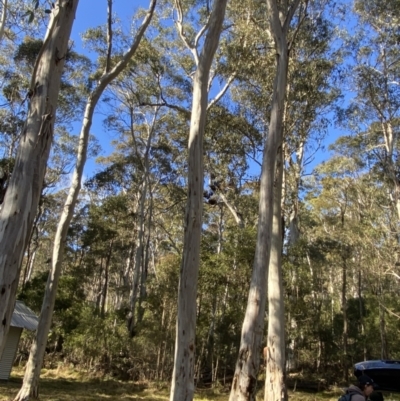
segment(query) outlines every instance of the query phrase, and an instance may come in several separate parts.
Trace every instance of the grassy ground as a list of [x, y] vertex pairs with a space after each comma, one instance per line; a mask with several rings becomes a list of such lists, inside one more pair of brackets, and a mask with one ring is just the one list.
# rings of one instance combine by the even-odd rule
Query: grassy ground
[[[168, 394], [167, 389], [158, 389], [136, 383], [85, 377], [78, 372], [69, 371], [67, 372], [43, 371], [40, 383], [40, 401], [104, 401], [113, 400], [134, 401], [132, 400], [161, 401], [168, 400]], [[22, 384], [22, 375], [18, 372], [11, 377], [8, 382], [0, 382], [0, 401], [12, 400], [16, 395]]]
[[[40, 386], [40, 401], [111, 401], [115, 400], [122, 401], [167, 401], [169, 397], [168, 389], [166, 385], [160, 385], [145, 383], [122, 382], [110, 379], [105, 379], [91, 378], [76, 371], [61, 371], [50, 370], [43, 371]], [[308, 393], [300, 391], [290, 392], [289, 395], [290, 401], [337, 401], [340, 393], [340, 389], [336, 389], [331, 391], [315, 393]], [[23, 371], [15, 371], [9, 382], [0, 382], [0, 401], [8, 401], [13, 399], [21, 386], [23, 374]], [[195, 401], [222, 401], [228, 400], [229, 395], [227, 391], [198, 390], [195, 396]], [[385, 394], [385, 401], [391, 401], [400, 400], [400, 395]], [[262, 391], [260, 391], [258, 401], [263, 399]]]

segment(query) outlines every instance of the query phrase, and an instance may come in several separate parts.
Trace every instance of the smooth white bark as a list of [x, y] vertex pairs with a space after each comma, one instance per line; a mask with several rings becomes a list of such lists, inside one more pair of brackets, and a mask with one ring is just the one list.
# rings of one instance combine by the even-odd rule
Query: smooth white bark
[[46, 166], [53, 137], [54, 122], [62, 71], [78, 0], [60, 0], [55, 2], [50, 18], [48, 29], [41, 49], [37, 58], [32, 76], [29, 94], [30, 101], [27, 119], [21, 135], [15, 164], [0, 214], [0, 355], [2, 354], [6, 335], [8, 331], [12, 312], [14, 307], [16, 294], [24, 253], [28, 244], [42, 189]]
[[7, 17], [7, 14], [8, 0], [3, 0], [1, 6], [0, 26], [0, 42], [2, 41], [4, 34]]
[[282, 209], [281, 205], [282, 199], [283, 167], [282, 149], [278, 153], [276, 169], [276, 178], [274, 196], [274, 208], [273, 217], [272, 240], [268, 277], [268, 330], [267, 341], [266, 374], [264, 401], [281, 401], [287, 399], [285, 363], [285, 318], [284, 297], [282, 277], [282, 233], [283, 229], [282, 224]]
[[23, 384], [15, 400], [25, 400], [30, 397], [37, 398], [39, 391], [38, 385], [48, 334], [50, 329], [63, 258], [65, 243], [70, 223], [73, 216], [75, 206], [80, 191], [83, 172], [86, 161], [89, 136], [93, 118], [94, 111], [101, 96], [108, 84], [121, 73], [133, 56], [153, 16], [156, 3], [156, 0], [152, 0], [146, 16], [129, 50], [124, 54], [122, 58], [110, 72], [106, 71], [100, 79], [97, 86], [89, 96], [85, 109], [82, 126], [80, 134], [76, 165], [74, 171], [70, 189], [58, 224], [53, 247], [51, 270], [49, 274], [37, 331], [36, 336], [32, 344], [31, 350], [24, 377]]
[[143, 164], [142, 162], [143, 172], [142, 181], [140, 187], [140, 201], [138, 211], [139, 218], [138, 229], [138, 236], [137, 240], [133, 280], [130, 299], [130, 312], [128, 322], [128, 329], [132, 338], [135, 334], [135, 326], [137, 322], [136, 315], [137, 301], [141, 298], [139, 288], [142, 290], [144, 284], [141, 279], [143, 276], [146, 269], [145, 256], [145, 244], [144, 242], [145, 238], [146, 218], [149, 219], [146, 212], [146, 202], [148, 197], [150, 173], [150, 150], [156, 121], [157, 111], [150, 126], [148, 126], [147, 138], [145, 151], [143, 157]]
[[256, 388], [260, 357], [262, 349], [261, 345], [263, 336], [267, 281], [272, 239], [273, 201], [276, 159], [278, 150], [282, 145], [283, 139], [283, 113], [287, 79], [288, 57], [288, 45], [286, 37], [291, 20], [300, 0], [295, 0], [284, 18], [281, 22], [276, 0], [267, 0], [267, 5], [270, 25], [275, 44], [277, 62], [272, 101], [272, 105], [268, 138], [264, 148], [261, 175], [258, 227], [255, 255], [247, 305], [241, 335], [241, 341], [229, 401], [240, 401], [255, 400]]
[[215, 0], [209, 21], [207, 33], [202, 51], [198, 59], [197, 68], [193, 82], [193, 94], [189, 141], [188, 180], [188, 196], [186, 209], [183, 256], [181, 265], [178, 295], [178, 311], [176, 333], [174, 364], [170, 397], [170, 401], [192, 401], [194, 392], [194, 375], [195, 347], [197, 283], [200, 259], [200, 246], [202, 222], [204, 178], [203, 155], [203, 141], [206, 119], [208, 96], [208, 85], [211, 66], [218, 45], [226, 8], [227, 0]]

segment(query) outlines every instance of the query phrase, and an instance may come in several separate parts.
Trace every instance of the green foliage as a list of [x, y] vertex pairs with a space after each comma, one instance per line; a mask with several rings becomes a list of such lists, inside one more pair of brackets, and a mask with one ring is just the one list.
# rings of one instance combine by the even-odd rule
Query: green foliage
[[36, 40], [32, 38], [26, 38], [25, 41], [20, 44], [17, 49], [14, 56], [14, 62], [24, 62], [32, 68], [41, 49], [43, 44], [43, 40]]
[[[336, 20], [329, 21], [324, 17], [339, 10], [320, 9], [321, 2], [308, 2], [309, 11], [298, 28], [290, 26], [289, 37], [295, 39], [291, 48], [285, 114], [284, 263], [287, 341], [291, 369], [305, 374], [309, 371], [337, 381], [345, 359], [349, 365], [363, 359], [384, 357], [400, 358], [397, 335], [400, 328], [397, 280], [399, 273], [399, 218], [394, 201], [400, 175], [399, 141], [398, 0], [355, 1], [362, 32], [340, 47]], [[67, 238], [65, 257], [49, 342], [64, 336], [63, 360], [96, 373], [134, 380], [169, 380], [173, 364], [178, 285], [182, 254], [187, 177], [188, 136], [195, 60], [170, 21], [162, 19], [173, 12], [163, 3], [149, 35], [142, 41], [134, 59], [103, 95], [100, 114], [104, 117], [104, 130], [114, 139], [106, 155], [97, 159], [97, 169], [89, 172]], [[204, 148], [205, 195], [197, 305], [196, 360], [196, 384], [208, 385], [212, 379], [228, 385], [235, 366], [253, 262], [258, 218], [261, 150], [267, 139], [276, 55], [268, 31], [265, 2], [231, 1], [210, 84], [210, 101], [234, 73], [235, 78], [225, 96], [208, 109]], [[86, 98], [103, 73], [107, 58], [107, 33], [104, 25], [83, 33], [86, 50], [97, 54], [90, 59], [71, 50], [66, 54], [51, 162], [47, 168], [46, 183], [26, 260], [19, 297], [38, 313], [41, 307], [56, 226], [65, 197], [77, 143], [71, 123], [81, 119]], [[1, 94], [4, 106], [0, 111], [0, 204], [13, 169], [16, 150], [29, 102], [28, 89], [30, 74], [43, 42], [34, 35], [22, 39], [9, 27], [0, 62]], [[334, 154], [305, 177], [304, 168], [336, 119], [346, 131], [328, 148]], [[209, 5], [200, 1], [184, 1], [184, 33], [192, 45], [197, 31], [209, 14]], [[111, 68], [119, 61], [131, 34], [123, 34], [122, 23], [115, 18]], [[343, 89], [344, 79], [356, 96], [350, 106], [332, 115]], [[127, 318], [133, 311], [138, 317], [132, 338], [127, 331]], [[39, 1], [28, 1], [28, 20], [41, 10]], [[294, 245], [287, 239], [296, 220], [301, 237]], [[353, 51], [350, 74], [342, 62]], [[394, 147], [388, 146], [391, 128]], [[138, 295], [133, 306], [134, 289]]]
[[[78, 325], [82, 318], [81, 314], [81, 310], [85, 296], [80, 275], [76, 272], [70, 275], [66, 274], [60, 277], [58, 290], [53, 313], [53, 326], [52, 331], [58, 335], [68, 336]], [[24, 302], [39, 315], [41, 309], [48, 273], [46, 271], [38, 274], [28, 282], [18, 295], [18, 299]]]

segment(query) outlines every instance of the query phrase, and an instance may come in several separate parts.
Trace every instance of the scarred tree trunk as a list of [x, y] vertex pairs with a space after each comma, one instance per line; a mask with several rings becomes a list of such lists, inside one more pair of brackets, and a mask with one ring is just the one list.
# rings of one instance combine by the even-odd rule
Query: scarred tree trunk
[[183, 256], [181, 265], [178, 295], [178, 310], [174, 362], [170, 399], [172, 401], [189, 401], [193, 399], [194, 389], [195, 334], [196, 324], [196, 306], [197, 284], [199, 266], [203, 203], [203, 190], [204, 186], [203, 179], [203, 137], [205, 128], [208, 96], [208, 87], [211, 65], [218, 45], [226, 8], [227, 0], [215, 0], [208, 25], [208, 29], [201, 54], [199, 58], [193, 82], [193, 94], [191, 119], [189, 139], [188, 182], [188, 196], [186, 209]]
[[0, 356], [3, 350], [15, 301], [22, 261], [30, 236], [42, 189], [46, 166], [53, 137], [54, 123], [61, 78], [70, 35], [77, 6], [79, 0], [57, 0], [52, 9], [48, 29], [42, 47], [39, 53], [35, 64], [28, 95], [30, 100], [27, 120], [22, 132], [14, 168], [0, 213]]
[[270, 259], [273, 213], [273, 200], [276, 158], [277, 152], [283, 141], [283, 114], [287, 80], [288, 54], [287, 32], [294, 13], [298, 6], [300, 0], [295, 0], [281, 22], [277, 4], [277, 0], [267, 0], [267, 4], [271, 31], [274, 38], [277, 61], [276, 74], [275, 76], [268, 139], [264, 148], [261, 177], [257, 240], [248, 300], [242, 330], [240, 348], [230, 395], [230, 401], [240, 401], [255, 400], [256, 385], [261, 351], [261, 344], [263, 335], [268, 269], [268, 264]]
[[146, 16], [129, 50], [125, 53], [120, 61], [110, 71], [108, 62], [105, 71], [99, 81], [97, 86], [89, 96], [85, 110], [79, 141], [76, 164], [71, 185], [58, 225], [54, 241], [51, 270], [49, 274], [36, 335], [32, 345], [24, 377], [23, 384], [15, 400], [25, 400], [30, 397], [37, 398], [39, 394], [38, 386], [48, 334], [50, 329], [63, 258], [65, 243], [67, 234], [81, 186], [81, 181], [86, 160], [89, 135], [95, 108], [102, 94], [107, 86], [126, 66], [135, 53], [142, 38], [152, 18], [157, 0], [152, 0]]

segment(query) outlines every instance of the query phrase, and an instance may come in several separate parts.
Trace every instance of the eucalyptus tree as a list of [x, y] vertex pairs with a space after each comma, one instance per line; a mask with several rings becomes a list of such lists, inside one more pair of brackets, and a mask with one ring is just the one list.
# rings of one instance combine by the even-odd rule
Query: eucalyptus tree
[[[303, 179], [307, 166], [321, 146], [321, 142], [326, 136], [331, 123], [330, 118], [334, 111], [340, 92], [337, 82], [337, 72], [340, 68], [342, 51], [334, 49], [332, 44], [336, 36], [334, 26], [323, 17], [329, 10], [329, 2], [320, 3], [312, 2], [308, 6], [308, 13], [298, 31], [290, 53], [290, 59], [288, 71], [288, 89], [284, 115], [283, 171], [282, 194], [281, 206], [276, 204], [277, 209], [281, 207], [283, 231], [279, 236], [284, 242], [278, 242], [286, 257], [295, 265], [299, 250], [303, 243], [300, 230], [301, 220], [301, 208], [300, 193]], [[290, 369], [296, 369], [296, 347], [297, 337], [295, 328], [298, 324], [297, 319], [297, 314], [293, 312], [292, 303], [298, 304], [293, 291], [287, 291], [291, 294], [288, 300], [289, 310], [286, 321], [287, 329], [290, 334], [287, 344], [286, 366]], [[285, 276], [287, 282], [294, 286], [301, 277], [295, 269], [289, 269], [290, 275]], [[273, 305], [277, 302], [270, 299], [269, 303], [269, 315], [277, 312]], [[275, 270], [271, 255], [269, 275]], [[271, 320], [267, 323], [272, 326], [268, 333], [276, 329]], [[269, 294], [274, 294], [278, 287], [274, 286]], [[282, 276], [282, 272], [275, 275], [275, 281]], [[275, 257], [280, 255], [282, 251], [274, 252]], [[280, 260], [277, 265], [282, 265]]]
[[37, 58], [32, 75], [29, 91], [29, 110], [25, 125], [22, 132], [12, 176], [9, 183], [0, 212], [0, 289], [0, 317], [1, 321], [0, 330], [0, 355], [2, 353], [10, 323], [20, 274], [22, 261], [30, 236], [39, 200], [52, 139], [55, 116], [62, 72], [70, 34], [78, 1], [58, 0], [50, 11], [50, 18], [47, 32]]
[[[23, 285], [31, 277], [41, 236], [37, 236], [38, 230], [43, 232], [43, 224], [47, 224], [42, 213], [46, 199], [59, 188], [69, 184], [68, 178], [73, 162], [73, 156], [76, 152], [76, 138], [69, 133], [73, 121], [80, 117], [84, 106], [84, 97], [87, 93], [86, 86], [86, 77], [90, 70], [90, 61], [85, 57], [78, 54], [70, 48], [66, 60], [61, 80], [61, 89], [58, 99], [58, 107], [54, 130], [53, 144], [47, 165], [38, 211], [34, 223], [31, 238], [27, 250], [25, 264], [29, 267], [28, 274], [24, 274]], [[21, 100], [30, 83], [24, 78], [33, 70], [35, 58], [43, 41], [27, 38], [17, 46], [14, 55], [14, 69], [6, 70], [5, 75], [10, 72], [11, 80], [4, 94], [11, 94], [6, 113], [8, 114], [9, 127], [6, 133], [5, 150], [7, 156], [8, 164], [12, 166], [15, 155], [15, 148], [18, 137], [16, 126], [25, 112], [24, 102]], [[45, 261], [50, 257], [46, 254]], [[40, 262], [35, 264], [40, 267]]]
[[398, 2], [393, 0], [379, 1], [368, 0], [368, 1], [355, 1], [354, 6], [355, 12], [361, 24], [368, 29], [365, 36], [366, 28], [355, 36], [354, 56], [355, 62], [351, 72], [350, 79], [354, 89], [355, 96], [350, 106], [350, 129], [357, 134], [366, 136], [369, 141], [368, 152], [374, 160], [374, 167], [381, 172], [383, 181], [387, 182], [391, 190], [390, 197], [400, 218], [400, 190], [398, 178], [398, 121], [400, 105], [399, 100], [399, 48], [397, 28], [397, 22], [400, 18]]
[[8, 1], [6, 0], [2, 0], [1, 5], [0, 27], [0, 41], [1, 41], [3, 37], [6, 24], [7, 15]]
[[[73, 49], [69, 48], [61, 78], [61, 90], [58, 96], [57, 116], [55, 120], [53, 145], [50, 154], [39, 202], [38, 212], [35, 217], [31, 234], [26, 252], [24, 273], [21, 281], [23, 286], [32, 276], [36, 259], [36, 266], [48, 266], [40, 260], [47, 260], [46, 245], [41, 246], [42, 235], [49, 233], [49, 225], [46, 220], [49, 215], [48, 206], [52, 203], [50, 193], [55, 191], [55, 185], [61, 186], [70, 168], [71, 156], [75, 149], [75, 138], [69, 134], [70, 124], [82, 111], [82, 93], [85, 93], [86, 79], [85, 75], [88, 71], [88, 59], [76, 53]], [[15, 162], [16, 150], [26, 115], [28, 102], [26, 94], [29, 90], [29, 77], [34, 68], [36, 58], [44, 41], [37, 39], [37, 24], [33, 22], [29, 24], [32, 36], [26, 36], [20, 39], [18, 33], [26, 27], [19, 21], [18, 29], [12, 24], [7, 27], [7, 39], [2, 45], [2, 57], [0, 69], [2, 84], [1, 98], [2, 106], [1, 112], [2, 122], [0, 128], [1, 176], [0, 204], [2, 202]], [[11, 14], [15, 19], [15, 3], [9, 2]], [[14, 30], [18, 31], [14, 36]]]
[[107, 47], [104, 71], [99, 77], [97, 86], [90, 93], [86, 104], [79, 141], [76, 164], [68, 196], [65, 202], [55, 236], [52, 257], [52, 264], [48, 279], [36, 336], [31, 349], [30, 356], [24, 377], [24, 381], [20, 391], [16, 397], [17, 400], [22, 400], [29, 396], [38, 398], [38, 385], [42, 363], [47, 342], [47, 338], [51, 323], [54, 305], [63, 257], [64, 245], [80, 189], [83, 172], [86, 160], [90, 129], [92, 124], [94, 110], [102, 94], [109, 83], [118, 76], [127, 65], [129, 61], [134, 55], [147, 28], [153, 16], [157, 0], [152, 0], [146, 15], [129, 48], [113, 66], [112, 56], [113, 37], [112, 16], [112, 0], [108, 0]]
[[[333, 231], [328, 231], [332, 239], [336, 239], [335, 249], [336, 247], [335, 263], [338, 270], [336, 274], [341, 276], [341, 302], [343, 317], [343, 332], [342, 343], [343, 347], [342, 356], [342, 363], [344, 379], [348, 379], [348, 327], [349, 323], [347, 315], [348, 307], [347, 303], [349, 287], [348, 282], [351, 270], [353, 255], [355, 251], [354, 243], [348, 238], [347, 227], [347, 217], [350, 213], [350, 198], [349, 193], [352, 182], [345, 178], [342, 182], [340, 179], [336, 181], [332, 176], [332, 182], [326, 182], [326, 187], [331, 193], [331, 198], [337, 211], [337, 222]], [[328, 176], [327, 181], [331, 178]], [[348, 167], [345, 164], [344, 168]]]
[[[397, 23], [399, 16], [398, 1], [392, 1], [378, 2], [374, 1], [355, 1], [354, 10], [358, 19], [364, 28], [355, 35], [351, 49], [354, 60], [349, 78], [354, 92], [354, 96], [346, 112], [341, 116], [345, 125], [353, 136], [345, 141], [352, 146], [342, 147], [347, 153], [355, 156], [364, 169], [370, 172], [374, 180], [378, 180], [386, 190], [391, 206], [396, 213], [391, 220], [389, 224], [393, 238], [399, 241], [400, 191], [398, 178], [399, 174], [398, 155], [399, 148], [398, 137], [398, 121], [400, 106], [398, 99], [399, 95], [399, 47], [397, 39]], [[397, 274], [396, 262], [392, 262], [388, 270], [392, 273]], [[382, 356], [387, 353], [382, 346]], [[385, 332], [383, 323], [381, 332]], [[385, 313], [379, 313], [383, 318]]]
[[341, 49], [334, 49], [332, 44], [337, 36], [334, 25], [323, 17], [323, 13], [320, 7], [326, 7], [328, 12], [329, 3], [320, 5], [312, 3], [309, 7], [310, 11], [299, 30], [292, 50], [288, 73], [288, 92], [285, 116], [285, 132], [284, 155], [285, 170], [284, 175], [284, 218], [287, 223], [288, 235], [288, 245], [294, 245], [300, 236], [299, 229], [299, 194], [301, 187], [301, 180], [307, 168], [321, 147], [321, 143], [327, 136], [338, 100], [341, 94], [339, 87], [340, 83], [339, 72], [342, 67], [343, 53]]
[[[358, 136], [344, 136], [339, 138], [332, 147], [343, 159], [350, 159], [357, 168], [359, 178], [354, 190], [356, 199], [351, 201], [357, 206], [358, 225], [362, 226], [364, 235], [362, 239], [363, 250], [359, 253], [358, 260], [360, 260], [359, 269], [359, 276], [368, 281], [368, 275], [374, 276], [376, 286], [374, 293], [379, 300], [379, 306], [378, 313], [380, 317], [381, 357], [383, 358], [388, 356], [389, 349], [386, 343], [385, 313], [385, 305], [387, 301], [383, 295], [386, 280], [398, 276], [398, 253], [393, 251], [397, 246], [398, 239], [397, 234], [398, 221], [396, 217], [397, 213], [390, 198], [386, 198], [391, 183], [382, 182], [382, 172], [377, 168], [368, 169], [371, 162], [371, 155], [365, 149], [369, 147], [368, 137]], [[390, 291], [391, 284], [385, 290]], [[374, 287], [371, 281], [368, 286]]]
[[121, 264], [117, 309], [129, 311], [127, 318], [128, 331], [131, 337], [139, 337], [147, 322], [142, 322], [146, 303], [142, 302], [147, 298], [147, 281], [157, 280], [156, 267], [162, 259], [173, 254], [180, 254], [182, 250], [182, 231], [180, 222], [183, 217], [184, 193], [184, 178], [186, 153], [182, 151], [187, 123], [186, 115], [178, 113], [162, 104], [159, 84], [165, 71], [159, 51], [146, 41], [129, 67], [108, 89], [105, 98], [110, 114], [105, 120], [106, 129], [118, 138], [114, 141], [115, 149], [111, 155], [100, 159], [105, 168], [87, 183], [91, 191], [100, 192], [101, 188], [110, 187], [109, 193], [105, 196], [122, 197], [126, 200], [128, 229], [119, 231], [126, 247], [119, 253], [124, 260]]
[[[193, 37], [193, 41], [187, 38], [183, 23], [183, 13], [182, 4], [177, 0], [176, 5], [178, 17], [177, 26], [181, 38], [193, 55], [195, 63], [191, 118], [188, 146], [189, 150], [188, 163], [188, 195], [185, 218], [183, 254], [180, 275], [178, 295], [178, 311], [174, 363], [170, 399], [172, 401], [192, 400], [194, 392], [194, 361], [195, 343], [197, 282], [200, 259], [200, 243], [202, 227], [203, 193], [203, 138], [206, 120], [209, 87], [210, 71], [214, 56], [217, 49], [225, 15], [227, 0], [216, 0], [203, 28]], [[200, 39], [205, 33], [204, 43], [200, 55], [198, 48]]]
[[[317, 245], [324, 258], [323, 265], [311, 254], [316, 252], [308, 253], [310, 272], [318, 280], [312, 282], [318, 285], [311, 299], [316, 302], [320, 311], [313, 321], [319, 328], [321, 346], [318, 354], [327, 353], [335, 340], [342, 350], [339, 361], [343, 366], [344, 376], [350, 362], [350, 355], [380, 357], [380, 348], [386, 356], [388, 350], [387, 341], [388, 335], [385, 323], [387, 318], [380, 307], [385, 304], [381, 294], [382, 286], [388, 285], [386, 273], [395, 262], [396, 254], [384, 256], [389, 249], [393, 249], [394, 241], [387, 223], [393, 219], [394, 212], [390, 207], [390, 201], [386, 198], [385, 191], [377, 178], [373, 173], [366, 171], [360, 162], [360, 158], [344, 152], [351, 142], [351, 138], [341, 138], [334, 148], [343, 150], [328, 162], [317, 168], [317, 180], [306, 197], [307, 208], [311, 211], [313, 229], [307, 230], [304, 237], [308, 243], [309, 251]], [[325, 360], [330, 357], [325, 354], [317, 357]], [[372, 332], [379, 333], [379, 339], [373, 337]], [[328, 270], [321, 270], [322, 266], [329, 266]], [[377, 318], [370, 320], [368, 315], [373, 315]], [[304, 330], [299, 325], [297, 330]], [[327, 336], [328, 331], [333, 334]]]
[[[191, 118], [191, 128], [189, 140], [189, 187], [199, 186], [203, 187], [202, 150], [202, 140], [205, 124], [205, 114], [208, 108], [215, 104], [226, 91], [227, 85], [215, 96], [214, 100], [207, 104], [208, 92], [214, 77], [210, 72], [212, 61], [216, 50], [224, 16], [226, 2], [215, 2], [212, 13], [205, 7], [200, 10], [201, 24], [205, 23], [196, 36], [193, 28], [183, 19], [187, 9], [191, 12], [187, 4], [176, 2], [175, 6], [177, 15], [176, 24], [180, 42], [178, 46], [180, 50], [173, 55], [168, 51], [172, 44], [165, 45], [165, 38], [161, 48], [165, 54], [164, 59], [168, 61], [159, 73], [160, 98], [157, 103], [158, 106], [165, 106], [179, 113], [179, 120], [183, 115], [186, 123]], [[193, 359], [179, 357], [189, 350], [190, 354], [194, 354], [196, 295], [197, 277], [201, 227], [201, 220], [203, 197], [203, 190], [193, 189], [188, 190], [190, 195], [188, 202], [187, 211], [195, 216], [196, 235], [191, 234], [192, 225], [189, 218], [185, 236], [186, 249], [197, 254], [193, 264], [191, 255], [184, 255], [182, 263], [182, 271], [179, 301], [181, 309], [179, 313], [175, 364], [176, 372], [173, 376], [173, 384], [170, 397], [182, 398], [182, 394], [189, 388], [188, 396], [193, 397], [193, 373], [183, 376], [181, 368], [177, 369], [177, 364], [184, 363], [189, 371], [193, 372]], [[176, 83], [174, 88], [164, 86], [165, 80], [165, 72], [171, 64], [175, 69], [167, 79]], [[151, 100], [145, 98], [140, 94], [140, 103], [144, 106], [150, 106]], [[189, 333], [184, 342], [179, 340], [183, 334], [183, 330]], [[190, 298], [188, 304], [191, 308], [186, 309], [184, 297]], [[187, 108], [192, 96], [192, 112]], [[176, 70], [177, 66], [184, 73], [180, 77]], [[188, 244], [192, 239], [197, 245], [192, 247]], [[204, 40], [203, 51], [199, 52], [200, 45]], [[174, 246], [181, 249], [181, 241]], [[193, 57], [189, 62], [188, 54]], [[164, 31], [171, 33], [167, 27]], [[180, 181], [185, 182], [186, 176]], [[171, 123], [172, 130], [176, 130]]]
[[[37, 274], [43, 273], [43, 270], [48, 271], [48, 263], [50, 259], [52, 243], [52, 238], [56, 230], [57, 220], [65, 192], [64, 188], [69, 185], [69, 174], [73, 165], [76, 148], [76, 137], [71, 135], [67, 132], [65, 127], [61, 126], [56, 121], [54, 140], [49, 159], [41, 195], [29, 243], [23, 263], [23, 270], [20, 282], [23, 290], [27, 283]], [[80, 106], [76, 103], [76, 110]]]
[[[161, 210], [169, 210], [168, 216], [173, 217], [168, 194], [164, 194], [164, 202], [159, 202], [160, 192], [168, 191], [168, 186], [177, 184], [184, 170], [185, 154], [181, 149], [187, 124], [186, 113], [177, 112], [164, 104], [163, 86], [169, 78], [168, 68], [164, 66], [163, 53], [147, 40], [141, 48], [137, 57], [126, 71], [109, 89], [106, 99], [112, 113], [105, 121], [107, 128], [117, 134], [120, 139], [113, 154], [103, 161], [111, 166], [126, 160], [131, 177], [127, 182], [121, 181], [123, 191], [131, 200], [129, 204], [130, 212], [135, 217], [129, 241], [130, 252], [126, 256], [125, 283], [130, 286], [128, 328], [132, 338], [137, 332], [137, 327], [143, 316], [143, 301], [146, 296], [146, 285], [151, 253], [150, 247], [158, 241], [158, 234], [152, 232], [160, 226], [169, 232], [168, 218]], [[175, 100], [179, 97], [175, 93]], [[178, 204], [182, 204], [183, 198]], [[171, 240], [166, 238], [167, 243]]]
[[[276, 53], [276, 66], [268, 139], [264, 148], [261, 173], [258, 229], [256, 249], [247, 307], [242, 329], [240, 348], [230, 395], [230, 400], [250, 400], [255, 399], [255, 394], [263, 331], [266, 298], [267, 268], [270, 259], [272, 236], [273, 208], [273, 197], [277, 155], [282, 146], [283, 138], [283, 114], [286, 91], [290, 44], [288, 36], [293, 17], [301, 1], [297, 0], [290, 3], [281, 4], [276, 1], [271, 0], [266, 2], [270, 28], [270, 33], [274, 41]], [[280, 398], [284, 392], [284, 366], [279, 366], [273, 362], [284, 361], [284, 356], [279, 356], [285, 347], [279, 345], [270, 349], [268, 360], [268, 371], [273, 374], [278, 370], [282, 371], [280, 377], [275, 383], [279, 382], [279, 389], [274, 396]], [[271, 333], [270, 341], [274, 343], [284, 339], [275, 337], [275, 333]], [[276, 328], [285, 323], [280, 320], [275, 320]], [[301, 20], [304, 10], [300, 10], [299, 22]], [[276, 315], [281, 317], [281, 312]], [[267, 381], [269, 380], [267, 371]]]
[[[196, 381], [209, 380], [206, 373], [211, 371], [211, 381], [215, 384], [227, 360], [232, 361], [237, 346], [238, 322], [231, 322], [231, 310], [230, 299], [235, 298], [237, 302], [237, 312], [241, 316], [247, 287], [238, 285], [238, 277], [248, 277], [249, 260], [243, 257], [249, 247], [254, 246], [254, 225], [257, 207], [256, 192], [249, 184], [254, 180], [249, 176], [248, 154], [253, 155], [261, 141], [261, 135], [249, 116], [229, 105], [226, 97], [218, 105], [210, 108], [205, 138], [205, 177], [204, 206], [202, 250], [202, 266], [199, 279], [198, 318], [199, 322], [198, 335], [200, 350], [196, 355]], [[227, 334], [226, 325], [229, 321], [236, 329], [234, 339]], [[233, 349], [224, 355], [225, 345], [223, 340], [232, 339]], [[232, 242], [233, 248], [227, 243]]]

